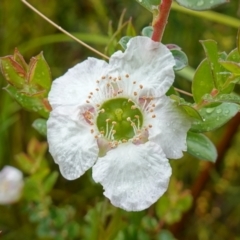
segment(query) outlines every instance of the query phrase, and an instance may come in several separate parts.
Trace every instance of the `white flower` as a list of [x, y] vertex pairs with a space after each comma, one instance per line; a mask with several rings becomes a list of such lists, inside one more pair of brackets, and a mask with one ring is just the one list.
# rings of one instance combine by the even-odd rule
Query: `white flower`
[[113, 205], [129, 211], [139, 211], [147, 208], [156, 201], [166, 191], [171, 173], [171, 168], [167, 158], [180, 158], [186, 149], [186, 133], [190, 126], [190, 122], [186, 116], [165, 94], [174, 81], [174, 74], [173, 67], [175, 63], [170, 51], [163, 45], [145, 37], [135, 37], [129, 41], [127, 49], [124, 53], [119, 51], [112, 55], [108, 63], [91, 57], [69, 70], [66, 74], [54, 81], [49, 96], [49, 100], [53, 110], [47, 123], [48, 129], [48, 135], [49, 149], [63, 176], [70, 180], [80, 177], [83, 173], [93, 166], [93, 179], [103, 185], [105, 196], [109, 198]]
[[15, 202], [20, 198], [22, 191], [24, 183], [23, 180], [23, 174], [17, 169], [13, 167], [9, 166], [5, 166], [0, 172], [0, 204], [4, 204], [3, 205], [7, 204], [11, 204]]

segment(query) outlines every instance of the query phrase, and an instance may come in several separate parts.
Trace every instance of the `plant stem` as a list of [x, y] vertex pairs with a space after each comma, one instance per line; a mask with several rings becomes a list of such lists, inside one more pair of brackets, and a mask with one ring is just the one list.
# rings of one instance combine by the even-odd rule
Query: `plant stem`
[[154, 19], [153, 24], [153, 31], [152, 40], [158, 42], [158, 41], [161, 42], [162, 38], [168, 18], [169, 14], [171, 8], [172, 0], [162, 0], [162, 1], [158, 8], [159, 10], [159, 12], [156, 18]]

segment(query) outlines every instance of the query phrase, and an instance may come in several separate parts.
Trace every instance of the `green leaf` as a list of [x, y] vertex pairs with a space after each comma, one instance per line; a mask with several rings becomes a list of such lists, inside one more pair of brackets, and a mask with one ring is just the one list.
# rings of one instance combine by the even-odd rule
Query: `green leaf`
[[184, 67], [188, 65], [188, 59], [185, 53], [182, 51], [178, 49], [172, 49], [170, 50], [175, 60], [175, 64], [174, 69], [176, 71], [183, 69]]
[[50, 69], [45, 59], [44, 58], [42, 53], [41, 53], [35, 57], [31, 58], [29, 66], [29, 69], [28, 82], [30, 85], [30, 92], [38, 92], [45, 91], [44, 97], [45, 95], [46, 97], [48, 92], [49, 92], [52, 80], [51, 79], [51, 74]]
[[236, 63], [237, 62], [227, 61], [219, 61], [220, 64], [226, 69], [235, 75], [238, 75], [239, 77], [240, 73], [240, 64]]
[[8, 86], [4, 88], [23, 108], [29, 111], [36, 112], [45, 118], [48, 118], [50, 109], [49, 108], [47, 100], [45, 99], [40, 98], [36, 96], [29, 96], [25, 94], [18, 91], [17, 89], [10, 85], [8, 85]]
[[46, 120], [44, 119], [39, 118], [41, 119], [36, 119], [33, 123], [32, 125], [34, 129], [36, 129], [41, 135], [46, 136], [47, 134], [47, 129]]
[[214, 87], [218, 89], [218, 84], [220, 75], [218, 74], [220, 71], [220, 65], [218, 62], [219, 57], [218, 52], [217, 43], [213, 40], [206, 40], [204, 41], [200, 41], [204, 49], [210, 68], [211, 73], [214, 86]]
[[[198, 111], [193, 107], [191, 103], [186, 102], [182, 97], [181, 99], [178, 95], [177, 97], [174, 92], [170, 92], [171, 93], [175, 95], [171, 95], [170, 98], [175, 100], [178, 104], [178, 106], [180, 106], [190, 117], [195, 118], [201, 120], [202, 120], [202, 118]], [[170, 90], [173, 89], [172, 91], [175, 91], [173, 87], [171, 87]], [[169, 91], [168, 90], [167, 95], [169, 92]]]
[[202, 118], [198, 111], [196, 109], [189, 105], [181, 104], [180, 107], [182, 107], [187, 113], [190, 117], [197, 119], [202, 120]]
[[45, 194], [47, 194], [51, 191], [53, 187], [56, 182], [59, 175], [58, 172], [55, 171], [53, 172], [45, 178], [44, 182], [43, 183], [43, 190]]
[[147, 36], [147, 37], [151, 38], [153, 33], [153, 27], [152, 26], [148, 26], [143, 28], [141, 33], [142, 33], [143, 36]]
[[200, 109], [199, 112], [202, 117], [205, 121], [201, 121], [196, 119], [192, 122], [191, 131], [196, 132], [205, 132], [214, 130], [220, 127], [230, 120], [230, 119], [236, 115], [239, 110], [239, 105], [238, 105], [234, 103], [223, 103], [215, 107], [208, 107]]
[[119, 41], [119, 43], [125, 51], [126, 47], [127, 49], [127, 44], [131, 38], [130, 36], [126, 36], [122, 37]]
[[153, 12], [158, 11], [158, 5], [160, 4], [160, 0], [136, 0], [137, 2], [148, 10], [153, 13]]
[[215, 162], [217, 158], [217, 153], [216, 149], [214, 145], [205, 135], [198, 133], [194, 133], [189, 131], [187, 135], [187, 152], [192, 155], [199, 159], [208, 161], [213, 162]]
[[240, 63], [240, 53], [239, 53], [237, 48], [233, 50], [232, 50], [227, 57], [227, 59], [225, 60], [230, 61]]
[[212, 90], [214, 87], [213, 78], [208, 64], [208, 60], [206, 59], [204, 59], [200, 64], [196, 70], [196, 72], [195, 72], [192, 84], [192, 89], [193, 97], [196, 103], [200, 103], [202, 101], [202, 97], [206, 94], [210, 94]]
[[232, 93], [230, 94], [225, 94], [217, 95], [216, 97], [212, 97], [212, 96], [208, 94], [203, 97], [203, 99], [207, 101], [208, 102], [212, 103], [229, 102], [240, 104], [240, 96], [236, 94]]
[[210, 9], [215, 7], [221, 4], [229, 2], [229, 0], [176, 0], [176, 2], [180, 5], [189, 9], [196, 10], [198, 11]]
[[4, 57], [1, 57], [0, 60], [0, 69], [3, 75], [7, 82], [19, 89], [22, 89], [25, 82], [26, 73], [23, 67], [17, 62], [13, 59], [13, 56], [8, 56]]
[[18, 165], [21, 170], [28, 174], [32, 174], [33, 170], [34, 169], [35, 169], [36, 162], [32, 160], [29, 156], [24, 153], [20, 153], [15, 156], [15, 159]]
[[157, 235], [157, 240], [176, 240], [172, 234], [172, 233], [167, 230], [161, 230], [158, 236]]

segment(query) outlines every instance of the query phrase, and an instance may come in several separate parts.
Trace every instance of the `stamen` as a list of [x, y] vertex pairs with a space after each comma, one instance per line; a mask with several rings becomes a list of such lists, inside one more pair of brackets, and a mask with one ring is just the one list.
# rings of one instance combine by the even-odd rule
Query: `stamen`
[[134, 96], [137, 96], [137, 92], [134, 92]]
[[141, 88], [139, 89], [143, 89], [143, 85], [138, 86]]
[[157, 115], [152, 115], [152, 118], [155, 118], [156, 116]]
[[127, 74], [124, 76], [127, 78], [129, 78], [129, 75]]

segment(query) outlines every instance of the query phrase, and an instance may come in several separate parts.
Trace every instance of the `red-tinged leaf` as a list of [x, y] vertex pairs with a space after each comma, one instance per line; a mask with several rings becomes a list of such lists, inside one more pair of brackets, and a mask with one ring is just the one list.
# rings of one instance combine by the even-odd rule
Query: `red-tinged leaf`
[[45, 59], [44, 58], [42, 53], [41, 53], [35, 57], [33, 57], [30, 61], [29, 67], [28, 82], [30, 86], [30, 92], [32, 93], [36, 92], [40, 92], [44, 91], [46, 93], [43, 95], [47, 96], [48, 91], [49, 92], [51, 84], [51, 74], [50, 69]]
[[14, 61], [16, 61], [25, 71], [26, 73], [28, 70], [28, 66], [23, 57], [20, 53], [17, 48], [15, 48], [13, 57]]
[[4, 88], [23, 108], [29, 111], [35, 112], [41, 115], [42, 117], [47, 118], [48, 118], [50, 110], [47, 105], [46, 102], [46, 100], [38, 97], [33, 96], [29, 96], [24, 94], [20, 92], [14, 87], [10, 85], [8, 85], [8, 86]]
[[7, 56], [5, 57], [1, 57], [0, 60], [0, 68], [3, 75], [7, 82], [12, 85], [19, 89], [22, 89], [25, 83], [26, 73], [23, 67], [17, 62], [13, 59], [13, 56]]

